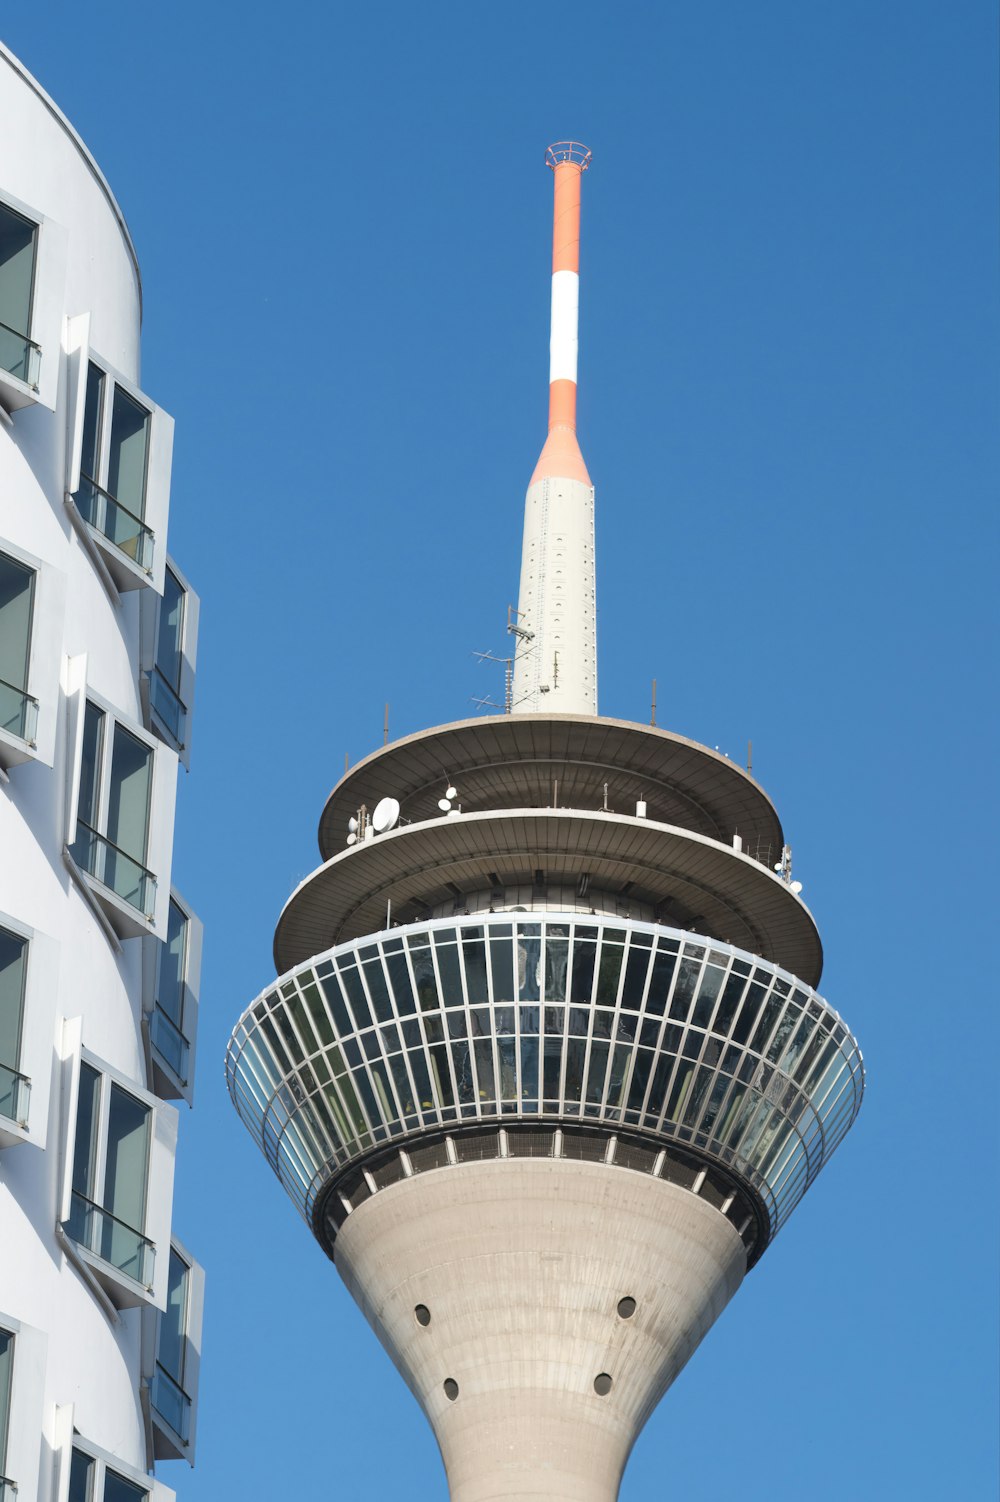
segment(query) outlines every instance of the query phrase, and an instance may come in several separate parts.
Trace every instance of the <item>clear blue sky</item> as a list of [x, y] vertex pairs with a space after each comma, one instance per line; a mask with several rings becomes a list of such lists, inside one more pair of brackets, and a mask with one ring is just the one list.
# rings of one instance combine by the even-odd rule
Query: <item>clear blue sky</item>
[[314, 828], [341, 767], [379, 744], [386, 699], [394, 735], [465, 715], [490, 678], [470, 652], [504, 646], [506, 609], [516, 590], [523, 491], [545, 431], [551, 181], [541, 162], [548, 141], [574, 135], [595, 150], [584, 193], [580, 439], [597, 487], [601, 710], [643, 720], [657, 676], [660, 723], [741, 757], [753, 738], [754, 770], [779, 807], [829, 957], [822, 990], [858, 1033], [869, 1065], [869, 1096], [855, 1129], [647, 1427], [627, 1472], [621, 1502], [995, 1498], [997, 968], [985, 943], [997, 735], [990, 713], [997, 532], [997, 21], [989, 0], [862, 0], [629, 4], [199, 5], [35, 4], [7, 11], [3, 36], [71, 117], [103, 166], [132, 226], [145, 281], [144, 385], [177, 419], [170, 549], [204, 599], [193, 766], [180, 791], [174, 879], [207, 924], [196, 1111], [182, 1121], [176, 1229], [209, 1270], [198, 1468], [162, 1468], [187, 1502], [225, 1497], [444, 1502], [445, 1480], [425, 1421], [229, 1107], [221, 1076], [225, 1042], [238, 1013], [273, 976], [270, 937], [285, 896], [317, 862]]

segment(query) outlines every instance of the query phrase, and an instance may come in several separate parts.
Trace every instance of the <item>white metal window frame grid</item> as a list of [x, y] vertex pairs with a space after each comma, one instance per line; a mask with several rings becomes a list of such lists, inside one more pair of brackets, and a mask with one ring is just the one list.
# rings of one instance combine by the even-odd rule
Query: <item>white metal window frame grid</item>
[[51, 936], [32, 928], [0, 909], [0, 927], [26, 941], [27, 951], [22, 997], [21, 1036], [18, 1061], [13, 1067], [29, 1081], [27, 1122], [16, 1122], [0, 1116], [0, 1148], [27, 1141], [44, 1150], [47, 1141], [53, 1046], [59, 967], [59, 944]]
[[[702, 936], [620, 918], [606, 922], [553, 912], [532, 917], [531, 925], [566, 927], [603, 947], [606, 933], [625, 937], [608, 1024], [616, 1041], [632, 935], [658, 942], [648, 961], [634, 1033], [640, 1038], [643, 1021], [654, 1023], [655, 1039], [641, 1105], [636, 1111], [608, 1109], [612, 1052], [607, 1050], [600, 1101], [584, 1109], [593, 1045], [598, 964], [593, 965], [589, 1001], [572, 1002], [574, 951], [567, 944], [566, 999], [547, 1003], [563, 1009], [559, 1100], [541, 1095], [536, 1109], [527, 1109], [520, 1094], [505, 1112], [501, 1098], [480, 1099], [479, 1061], [473, 1058], [475, 1100], [462, 1121], [560, 1120], [655, 1134], [706, 1153], [751, 1183], [768, 1205], [774, 1235], [848, 1129], [860, 1105], [864, 1069], [859, 1050], [838, 1015], [795, 977], [752, 955]], [[462, 1010], [473, 1057], [469, 988], [462, 942], [456, 944], [462, 982], [462, 1007], [413, 1014], [392, 1008], [391, 1021], [341, 1031], [321, 985], [315, 987], [336, 1044], [317, 1048], [318, 1036], [303, 1038], [303, 1020], [309, 1015], [301, 985], [323, 978], [342, 980], [362, 950], [378, 953], [389, 995], [393, 995], [384, 949], [404, 939], [412, 995], [416, 996], [410, 942], [452, 930], [458, 937], [471, 928], [506, 940], [519, 916], [507, 913], [410, 925], [336, 947], [284, 976], [249, 1008], [234, 1032], [226, 1066], [233, 1102], [307, 1220], [317, 1191], [336, 1168], [390, 1139], [446, 1127], [457, 1118], [439, 1099], [430, 1110], [400, 1100], [390, 1081], [414, 1078], [405, 1055], [387, 1053], [381, 1028], [418, 1020], [427, 1068], [426, 1017]], [[810, 1085], [806, 1091], [779, 1068], [805, 1016], [810, 1017], [826, 1066], [817, 1074], [815, 1055], [804, 1069], [805, 1046], [796, 1062]], [[564, 1098], [572, 1011], [588, 1012], [579, 1103]], [[704, 1080], [690, 1125], [667, 1116], [676, 1081], [689, 1063], [689, 1089]], [[705, 1027], [692, 1025], [706, 967], [723, 959], [726, 965]], [[676, 944], [669, 992], [649, 1009], [654, 953]], [[754, 973], [768, 982], [736, 1055], [730, 1051]], [[710, 1033], [735, 966], [746, 967], [724, 1035]], [[488, 1013], [492, 1026], [484, 1050], [499, 1081], [493, 964], [487, 962]], [[683, 1018], [669, 1016], [685, 958], [695, 964], [693, 985]], [[378, 1036], [380, 1042], [374, 1060], [361, 1049], [359, 1063], [330, 1071], [330, 1059]], [[397, 1115], [395, 1121], [372, 1119], [371, 1102], [378, 1099], [377, 1076]], [[773, 1064], [765, 1057], [792, 1005], [801, 1006]], [[783, 992], [758, 1050], [750, 1048], [777, 985]], [[353, 1143], [335, 1140], [360, 1112], [364, 1123]], [[711, 1124], [723, 1120], [725, 1141], [700, 1129], [711, 1106]], [[539, 1032], [540, 1069], [544, 1069], [544, 967]], [[670, 1073], [657, 1089], [655, 1064], [661, 1059]], [[439, 1003], [443, 999], [436, 950], [432, 950]], [[371, 1007], [370, 987], [361, 962], [362, 993]], [[451, 1086], [455, 1089], [455, 1051], [449, 1039]], [[515, 1060], [522, 1060], [519, 1030], [514, 1032]], [[715, 1061], [697, 1072], [714, 1045]], [[332, 1094], [340, 1113], [325, 1108]], [[652, 1113], [652, 1096], [663, 1099]], [[514, 998], [517, 1023], [521, 998]], [[642, 1045], [632, 1040], [633, 1058]], [[349, 1075], [351, 1097], [343, 1092]]]
[[68, 245], [68, 233], [62, 225], [3, 190], [0, 201], [5, 206], [37, 226], [31, 314], [28, 337], [40, 350], [39, 379], [36, 388], [7, 371], [0, 370], [0, 406], [8, 413], [36, 403], [55, 412], [58, 399], [61, 343], [66, 285]]
[[59, 678], [67, 583], [64, 573], [0, 535], [0, 552], [34, 572], [34, 588], [26, 694], [37, 703], [37, 722], [33, 741], [28, 741], [0, 728], [0, 768], [8, 769], [22, 762], [32, 760], [50, 767], [54, 764], [57, 723], [60, 703]]
[[146, 724], [177, 752], [182, 765], [189, 770], [192, 719], [196, 681], [197, 648], [200, 622], [200, 597], [169, 554], [164, 565], [175, 577], [184, 595], [181, 641], [181, 661], [180, 684], [176, 691], [182, 713], [182, 735], [179, 742], [154, 708], [153, 677], [157, 670], [157, 651], [159, 631], [159, 615], [165, 595], [147, 591], [142, 594], [140, 621], [140, 657], [143, 676], [143, 695]]
[[167, 932], [163, 938], [148, 936], [144, 941], [143, 964], [143, 1021], [149, 1029], [153, 1068], [152, 1088], [162, 1099], [184, 1099], [189, 1106], [193, 1106], [197, 1047], [199, 1004], [203, 945], [203, 923], [176, 888], [170, 888], [169, 899], [181, 912], [187, 925], [182, 984], [181, 1034], [187, 1045], [187, 1076], [184, 1080], [156, 1047], [154, 1034], [161, 959], [165, 949]]
[[64, 1407], [57, 1410], [64, 1420], [62, 1424], [63, 1438], [56, 1455], [56, 1477], [55, 1502], [68, 1502], [73, 1452], [78, 1450], [95, 1463], [94, 1482], [88, 1502], [103, 1502], [105, 1490], [105, 1475], [109, 1471], [145, 1491], [145, 1502], [176, 1502], [176, 1492], [161, 1481], [130, 1465], [114, 1454], [103, 1449], [75, 1431]]
[[[178, 759], [176, 752], [96, 691], [88, 682], [86, 653], [66, 660], [64, 687], [68, 720], [67, 801], [64, 838], [71, 869], [98, 899], [119, 939], [149, 935], [165, 939], [168, 921]], [[70, 852], [77, 833], [85, 715], [88, 700], [106, 715], [100, 775], [98, 835], [106, 837], [106, 818], [114, 729], [117, 724], [153, 751], [147, 830], [145, 869], [153, 879], [154, 897], [149, 912], [142, 912], [98, 879], [78, 866]]]
[[103, 1129], [98, 1132], [97, 1155], [106, 1151], [106, 1126], [111, 1084], [116, 1085], [151, 1111], [147, 1153], [144, 1225], [135, 1230], [152, 1245], [152, 1280], [147, 1286], [74, 1239], [75, 1250], [118, 1309], [146, 1306], [165, 1309], [168, 1289], [169, 1258], [164, 1249], [170, 1245], [178, 1119], [177, 1110], [82, 1045], [82, 1018], [63, 1021], [59, 1047], [62, 1098], [64, 1105], [62, 1128], [64, 1135], [57, 1221], [65, 1228], [71, 1214], [77, 1121], [82, 1063], [88, 1065], [101, 1076], [100, 1112]]
[[39, 1471], [42, 1447], [38, 1439], [42, 1431], [47, 1357], [47, 1337], [45, 1333], [0, 1311], [0, 1330], [14, 1337], [14, 1342], [5, 1462], [0, 1474], [16, 1486], [16, 1497], [27, 1499], [39, 1496]]
[[[174, 419], [90, 345], [90, 313], [83, 313], [67, 319], [68, 399], [67, 469], [64, 493], [76, 525], [82, 526], [99, 550], [118, 590], [124, 591], [147, 586], [162, 596], [166, 563], [166, 540], [168, 529]], [[88, 369], [91, 363], [99, 368], [106, 378], [105, 394], [100, 421], [100, 475], [89, 477], [106, 489], [114, 385], [118, 386], [138, 405], [151, 415], [142, 522], [152, 534], [152, 561], [148, 571], [82, 518], [73, 498], [80, 489], [82, 450]]]

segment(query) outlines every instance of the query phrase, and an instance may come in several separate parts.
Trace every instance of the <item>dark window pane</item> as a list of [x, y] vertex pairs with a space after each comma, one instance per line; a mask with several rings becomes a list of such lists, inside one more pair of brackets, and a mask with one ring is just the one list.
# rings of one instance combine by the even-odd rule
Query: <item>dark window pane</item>
[[[10, 1070], [16, 1069], [19, 1061], [24, 983], [28, 942], [20, 936], [0, 928], [0, 1065]], [[0, 1071], [0, 1114], [10, 1114], [4, 1111], [4, 1075]]]
[[94, 1502], [92, 1495], [93, 1481], [96, 1463], [81, 1451], [74, 1449], [72, 1453], [68, 1502]]
[[136, 517], [142, 519], [144, 515], [146, 470], [150, 414], [116, 385], [113, 398], [109, 463], [106, 490]]
[[101, 418], [105, 377], [99, 367], [91, 363], [88, 368], [84, 415], [81, 463], [81, 474], [95, 482], [99, 481]]

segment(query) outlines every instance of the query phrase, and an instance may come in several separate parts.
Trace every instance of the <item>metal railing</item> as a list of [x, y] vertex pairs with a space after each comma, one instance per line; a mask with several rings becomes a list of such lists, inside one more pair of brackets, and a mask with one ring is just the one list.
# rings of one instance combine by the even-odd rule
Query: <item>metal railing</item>
[[151, 916], [155, 901], [156, 877], [136, 860], [82, 820], [78, 820], [76, 839], [70, 849], [72, 857], [82, 869], [146, 916]]
[[157, 1413], [186, 1446], [189, 1440], [192, 1404], [192, 1399], [166, 1369], [157, 1361], [152, 1384], [152, 1406]]
[[0, 728], [32, 745], [34, 744], [37, 729], [38, 701], [21, 688], [0, 679]]
[[0, 1062], [0, 1116], [24, 1126], [27, 1124], [30, 1089], [30, 1079], [9, 1066]]
[[16, 1482], [10, 1478], [4, 1476], [0, 1476], [0, 1502], [15, 1502], [18, 1491], [18, 1487]]
[[179, 748], [183, 747], [183, 742], [186, 714], [186, 709], [176, 690], [165, 677], [156, 665], [150, 676], [150, 696], [151, 706]]
[[41, 358], [41, 348], [25, 334], [5, 324], [0, 321], [0, 368], [24, 382], [34, 390], [38, 390]]
[[155, 1251], [153, 1243], [142, 1233], [77, 1191], [73, 1191], [67, 1231], [78, 1244], [144, 1286], [149, 1287], [152, 1282]]
[[147, 572], [151, 571], [153, 558], [154, 534], [148, 526], [117, 499], [99, 485], [91, 477], [81, 474], [80, 487], [73, 498], [82, 517], [98, 532], [117, 547], [120, 552]]
[[151, 1040], [154, 1048], [182, 1084], [188, 1084], [188, 1075], [190, 1048], [189, 1042], [183, 1033], [156, 1001], [151, 1022]]

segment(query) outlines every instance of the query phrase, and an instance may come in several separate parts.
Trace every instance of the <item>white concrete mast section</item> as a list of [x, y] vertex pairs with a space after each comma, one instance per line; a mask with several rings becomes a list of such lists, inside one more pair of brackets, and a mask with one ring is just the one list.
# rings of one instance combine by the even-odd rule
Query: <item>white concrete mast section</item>
[[576, 437], [580, 195], [581, 179], [590, 162], [590, 151], [576, 143], [563, 142], [549, 148], [546, 159], [554, 174], [554, 213], [550, 356], [549, 434], [527, 490], [511, 708], [519, 712], [597, 714], [595, 550], [594, 545], [594, 491]]
[[341, 1276], [426, 1413], [439, 1440], [452, 1502], [615, 1502], [630, 1450], [650, 1413], [738, 1288], [745, 1272], [745, 1249], [733, 1225], [713, 1206], [676, 1184], [598, 1163], [536, 1158], [465, 1163], [428, 1172], [384, 1188], [349, 1214], [335, 1242], [335, 1261]]

